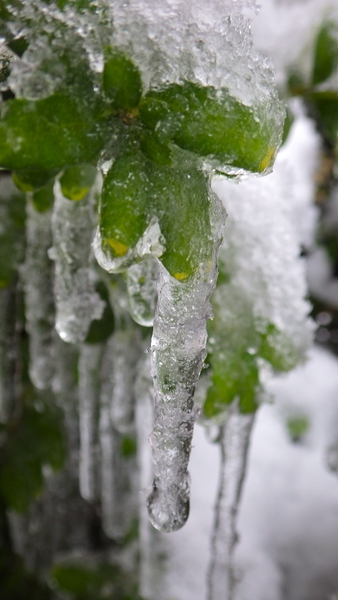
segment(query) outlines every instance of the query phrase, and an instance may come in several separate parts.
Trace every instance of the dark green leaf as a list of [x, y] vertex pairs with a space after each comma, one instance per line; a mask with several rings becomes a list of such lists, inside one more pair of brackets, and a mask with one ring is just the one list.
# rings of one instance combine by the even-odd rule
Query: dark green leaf
[[231, 96], [225, 89], [217, 90], [211, 87], [204, 87], [188, 82], [181, 84], [171, 84], [160, 90], [151, 90], [145, 96], [140, 105], [140, 119], [146, 126], [157, 133], [161, 140], [169, 139], [182, 148], [203, 157], [208, 157], [226, 165], [260, 173], [271, 166], [276, 150], [278, 135], [275, 124], [267, 115], [260, 119], [251, 107], [246, 106]]
[[209, 259], [212, 253], [212, 245], [209, 209], [208, 182], [203, 173], [189, 163], [185, 165], [183, 160], [175, 167], [157, 164], [147, 158], [141, 150], [137, 141], [130, 139], [127, 145], [114, 162], [104, 181], [100, 212], [100, 227], [103, 243], [103, 250], [114, 258], [124, 257], [129, 249], [133, 249], [151, 222], [158, 221], [165, 246], [161, 259], [164, 265], [173, 276], [180, 280], [184, 280], [195, 272], [201, 262]]
[[1, 106], [0, 133], [0, 167], [17, 171], [32, 170], [60, 170], [66, 166], [95, 162], [106, 142], [110, 140], [112, 133], [108, 123], [99, 121], [95, 115], [79, 102], [62, 93], [58, 93], [45, 99], [34, 101], [19, 99], [9, 100]]
[[124, 110], [128, 111], [137, 107], [140, 101], [142, 93], [142, 83], [139, 71], [129, 58], [116, 48], [108, 47], [105, 52], [105, 61], [102, 79], [102, 83], [103, 89], [107, 97], [111, 101], [112, 107], [116, 110]]

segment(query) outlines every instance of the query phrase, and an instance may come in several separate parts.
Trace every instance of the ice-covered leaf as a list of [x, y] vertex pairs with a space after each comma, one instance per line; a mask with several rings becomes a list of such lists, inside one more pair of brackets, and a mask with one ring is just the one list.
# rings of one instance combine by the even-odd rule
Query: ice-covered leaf
[[64, 170], [59, 180], [62, 192], [64, 197], [70, 200], [78, 201], [83, 199], [87, 194], [94, 183], [97, 173], [96, 168], [92, 165], [85, 164], [71, 167]]
[[178, 84], [171, 84], [159, 90], [151, 90], [145, 96], [140, 105], [140, 117], [142, 122], [164, 139], [171, 140], [184, 149], [215, 162], [215, 166], [220, 165], [230, 166], [250, 171], [261, 172], [271, 167], [279, 141], [279, 133], [274, 123], [263, 117], [264, 107], [261, 108], [261, 114], [252, 107], [246, 105], [230, 95], [227, 89], [218, 89], [189, 82]]
[[54, 180], [51, 180], [44, 186], [33, 192], [31, 196], [33, 207], [39, 212], [43, 212], [48, 210], [52, 208], [54, 201]]
[[13, 173], [13, 180], [18, 189], [23, 192], [32, 192], [41, 188], [47, 185], [50, 180], [54, 178], [57, 173], [57, 170], [49, 170], [45, 171], [35, 170], [30, 170], [18, 171]]
[[142, 93], [142, 83], [139, 71], [132, 61], [119, 50], [117, 48], [107, 47], [105, 50], [105, 62], [102, 77], [102, 85], [104, 93], [111, 103], [114, 110], [128, 110], [136, 108], [140, 101]]
[[[132, 138], [114, 162], [105, 179], [102, 192], [100, 212], [100, 233], [102, 241], [103, 260], [100, 264], [112, 271], [121, 271], [148, 255], [158, 256], [169, 272], [179, 280], [184, 280], [193, 274], [201, 262], [205, 261], [212, 251], [212, 241], [210, 235], [210, 209], [207, 177], [194, 166], [184, 164], [184, 156], [180, 164], [160, 165], [148, 159], [141, 150], [137, 141]], [[100, 254], [96, 251], [96, 256], [100, 263]]]
[[110, 126], [107, 122], [100, 120], [80, 102], [61, 92], [44, 99], [35, 101], [20, 99], [7, 100], [1, 107], [0, 130], [0, 167], [17, 171], [60, 170], [66, 166], [78, 164], [95, 162], [98, 158], [100, 152], [113, 133]]

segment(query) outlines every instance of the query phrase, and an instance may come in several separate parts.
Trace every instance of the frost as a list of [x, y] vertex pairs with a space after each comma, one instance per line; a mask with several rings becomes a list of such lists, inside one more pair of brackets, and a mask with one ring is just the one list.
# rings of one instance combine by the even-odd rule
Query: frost
[[240, 413], [237, 403], [233, 403], [229, 410], [226, 422], [221, 429], [221, 470], [219, 488], [216, 507], [211, 553], [211, 561], [208, 576], [208, 600], [217, 600], [221, 598], [225, 600], [232, 600], [235, 583], [235, 575], [233, 565], [233, 551], [237, 539], [236, 520], [243, 481], [245, 475], [247, 455], [251, 431], [254, 420], [254, 414], [244, 415]]
[[55, 262], [55, 280], [54, 289], [56, 305], [56, 330], [64, 341], [75, 343], [83, 341], [87, 334], [91, 321], [100, 318], [104, 308], [104, 304], [94, 289], [94, 284], [90, 266], [90, 250], [93, 233], [92, 198], [90, 193], [81, 201], [77, 202], [68, 200], [62, 195], [58, 181], [55, 185], [55, 202], [52, 220], [53, 246], [49, 255]]
[[189, 482], [188, 467], [194, 423], [198, 412], [193, 403], [194, 390], [206, 355], [206, 321], [211, 315], [209, 299], [216, 282], [216, 261], [224, 217], [217, 198], [211, 194], [211, 218], [215, 243], [213, 259], [208, 263], [202, 265], [196, 275], [183, 284], [171, 277], [164, 267], [160, 265], [158, 300], [155, 316], [151, 348], [152, 356], [152, 374], [154, 383], [155, 403], [155, 421], [150, 440], [152, 446], [154, 475], [153, 490], [148, 499], [148, 509], [151, 522], [157, 529], [167, 532], [174, 531], [182, 527], [188, 518], [189, 510]]
[[38, 389], [43, 389], [51, 387], [51, 382], [54, 372], [54, 305], [52, 264], [48, 256], [48, 251], [52, 244], [51, 225], [51, 211], [37, 212], [29, 201], [27, 207], [26, 238], [26, 257], [25, 262], [21, 269], [21, 275], [24, 282], [26, 321], [26, 327], [29, 334], [30, 361], [29, 370], [31, 380]]

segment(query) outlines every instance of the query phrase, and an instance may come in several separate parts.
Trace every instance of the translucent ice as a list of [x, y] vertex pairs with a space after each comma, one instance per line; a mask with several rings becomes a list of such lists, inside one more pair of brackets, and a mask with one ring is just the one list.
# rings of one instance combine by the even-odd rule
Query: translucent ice
[[90, 266], [91, 244], [93, 233], [92, 197], [90, 193], [81, 201], [76, 202], [68, 200], [62, 195], [58, 181], [55, 185], [55, 202], [52, 220], [53, 246], [49, 254], [55, 262], [55, 280], [54, 289], [56, 305], [56, 330], [64, 341], [75, 343], [83, 341], [87, 334], [91, 321], [100, 318], [104, 309], [104, 305], [99, 296], [94, 290], [94, 284]]
[[28, 201], [27, 206], [26, 237], [26, 259], [21, 271], [24, 283], [26, 318], [26, 327], [29, 334], [30, 362], [29, 369], [31, 381], [39, 389], [44, 389], [51, 386], [51, 382], [54, 372], [54, 308], [52, 264], [48, 256], [48, 251], [52, 244], [51, 223], [51, 211], [39, 212]]
[[[112, 420], [112, 402], [115, 391], [115, 381], [112, 372], [117, 357], [114, 336], [106, 344], [102, 367], [102, 381], [100, 401], [100, 418], [99, 431], [101, 455], [101, 501], [103, 526], [106, 534], [113, 539], [121, 540], [132, 528], [136, 518], [138, 506], [137, 489], [136, 437], [134, 417], [133, 373], [128, 373], [123, 391], [127, 392], [125, 397], [120, 396], [119, 400], [126, 400], [126, 411], [121, 417], [121, 413], [117, 412], [117, 419]], [[123, 433], [114, 427], [115, 423], [122, 429]], [[133, 344], [128, 344], [128, 349], [133, 351]]]
[[133, 318], [136, 322], [143, 326], [152, 326], [153, 324], [155, 309], [157, 298], [157, 288], [158, 266], [157, 262], [153, 257], [149, 257], [138, 264], [131, 266], [127, 272], [127, 286], [129, 301], [130, 311]]
[[79, 415], [80, 437], [80, 458], [79, 473], [80, 491], [83, 498], [89, 501], [97, 500], [99, 488], [99, 451], [98, 428], [100, 393], [100, 380], [101, 362], [103, 349], [101, 344], [87, 344], [83, 343], [80, 348], [80, 352], [78, 369], [79, 373]]
[[244, 415], [240, 413], [238, 406], [234, 402], [229, 410], [226, 423], [221, 429], [221, 469], [219, 489], [215, 511], [214, 527], [212, 540], [211, 559], [208, 576], [208, 600], [232, 600], [235, 581], [233, 566], [233, 552], [237, 537], [236, 526], [236, 520], [241, 490], [245, 473], [247, 454], [251, 431], [254, 419], [254, 414]]
[[150, 519], [155, 528], [165, 532], [175, 531], [183, 526], [189, 515], [189, 477], [187, 468], [190, 454], [193, 428], [197, 413], [193, 400], [194, 389], [202, 367], [206, 352], [206, 321], [211, 315], [209, 299], [216, 283], [216, 258], [224, 217], [216, 197], [212, 195], [210, 199], [215, 244], [214, 255], [210, 262], [201, 265], [199, 273], [183, 284], [172, 277], [160, 263], [158, 299], [154, 324], [151, 350], [152, 354], [152, 372], [155, 396], [155, 424], [150, 438], [153, 454], [153, 463], [154, 475], [153, 490], [148, 499], [148, 509]]

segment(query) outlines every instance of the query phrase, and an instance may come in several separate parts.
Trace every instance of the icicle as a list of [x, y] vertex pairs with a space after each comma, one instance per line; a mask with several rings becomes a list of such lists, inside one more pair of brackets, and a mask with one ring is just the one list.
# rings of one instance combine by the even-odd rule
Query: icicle
[[171, 277], [160, 262], [159, 291], [152, 340], [152, 371], [155, 395], [155, 424], [150, 438], [153, 454], [154, 479], [153, 490], [148, 499], [148, 509], [151, 522], [159, 531], [168, 532], [180, 529], [187, 520], [189, 512], [189, 482], [188, 467], [194, 423], [198, 412], [194, 405], [193, 399], [194, 389], [204, 362], [206, 351], [206, 321], [211, 315], [209, 299], [215, 285], [217, 269], [216, 258], [224, 218], [216, 196], [211, 196], [215, 243], [214, 260], [205, 265], [201, 265], [200, 271], [184, 284]]
[[[103, 358], [99, 432], [101, 453], [101, 502], [103, 527], [106, 534], [110, 537], [117, 540], [123, 539], [132, 528], [137, 516], [137, 491], [136, 436], [134, 422], [134, 406], [133, 386], [135, 371], [123, 372], [127, 379], [127, 385], [118, 390], [118, 399], [121, 404], [116, 411], [116, 424], [120, 427], [119, 431], [113, 426], [112, 415], [112, 402], [115, 392], [115, 361], [118, 357], [116, 353], [116, 340], [115, 335], [108, 340]], [[129, 339], [128, 349], [132, 351], [135, 340]], [[126, 409], [123, 413], [123, 392], [125, 392]]]
[[243, 481], [245, 475], [246, 463], [249, 441], [255, 413], [243, 414], [239, 412], [238, 403], [234, 402], [229, 409], [229, 413], [226, 423], [221, 429], [221, 469], [219, 491], [215, 511], [215, 520], [212, 540], [211, 559], [208, 576], [208, 600], [232, 600], [235, 581], [233, 567], [233, 552], [237, 537], [236, 528], [236, 519]]
[[78, 368], [79, 372], [79, 415], [80, 437], [80, 456], [79, 475], [80, 491], [83, 498], [91, 502], [97, 499], [99, 483], [98, 481], [99, 469], [98, 426], [100, 383], [100, 371], [103, 348], [101, 344], [82, 344], [80, 348], [79, 364]]
[[104, 308], [104, 304], [94, 289], [89, 266], [91, 244], [93, 233], [92, 204], [92, 196], [90, 192], [82, 201], [72, 201], [63, 197], [59, 183], [55, 183], [55, 202], [52, 220], [53, 246], [49, 255], [55, 262], [56, 330], [64, 341], [74, 343], [83, 341], [87, 334], [91, 321], [100, 318]]
[[130, 267], [127, 272], [127, 287], [129, 299], [130, 311], [133, 318], [136, 322], [143, 326], [149, 327], [153, 325], [157, 296], [158, 265], [156, 259], [152, 257], [148, 257], [141, 262]]
[[51, 386], [51, 382], [54, 371], [54, 351], [53, 347], [54, 311], [53, 288], [51, 262], [48, 256], [48, 251], [52, 244], [51, 227], [51, 211], [39, 212], [28, 201], [27, 208], [26, 235], [26, 259], [21, 272], [24, 283], [26, 316], [26, 327], [29, 334], [30, 361], [29, 370], [31, 380], [38, 389], [45, 389]]
[[8, 289], [0, 289], [0, 422], [5, 423], [8, 417], [7, 402], [7, 394], [6, 361], [6, 330]]

